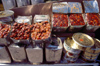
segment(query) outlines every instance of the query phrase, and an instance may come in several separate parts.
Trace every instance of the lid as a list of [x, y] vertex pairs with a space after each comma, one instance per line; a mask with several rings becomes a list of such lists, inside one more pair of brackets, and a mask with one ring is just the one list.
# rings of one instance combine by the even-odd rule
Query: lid
[[83, 47], [90, 47], [94, 45], [94, 40], [92, 39], [93, 38], [88, 35], [83, 33], [76, 33], [74, 34], [73, 34], [72, 38], [74, 41], [75, 42], [79, 45]]
[[91, 46], [91, 50], [100, 50], [100, 40], [99, 40], [95, 38], [94, 39], [94, 46], [92, 48]]
[[11, 10], [7, 10], [5, 11], [0, 11], [0, 18], [7, 17], [13, 15], [15, 13]]
[[74, 47], [72, 43], [71, 45], [72, 39], [73, 38], [69, 37], [64, 41], [65, 43], [65, 44], [74, 50], [80, 51], [76, 46]]

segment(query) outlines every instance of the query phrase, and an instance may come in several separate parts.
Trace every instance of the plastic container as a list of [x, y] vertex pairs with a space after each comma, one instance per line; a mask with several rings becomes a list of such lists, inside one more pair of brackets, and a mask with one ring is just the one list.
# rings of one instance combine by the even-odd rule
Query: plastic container
[[16, 7], [16, 5], [15, 0], [2, 0], [3, 5], [5, 10], [8, 10]]
[[28, 0], [16, 0], [17, 6], [19, 7], [23, 6], [27, 6], [28, 4]]
[[8, 48], [9, 51], [14, 62], [25, 62], [27, 60], [26, 55], [25, 49], [26, 45], [24, 44], [11, 44]]
[[6, 48], [7, 47], [1, 46], [0, 47], [0, 63], [11, 63], [11, 59]]
[[[84, 14], [79, 13], [81, 14], [77, 13], [79, 14], [73, 14], [75, 13], [69, 15], [69, 24], [70, 26], [68, 30], [70, 32], [76, 32], [81, 31], [86, 24], [85, 20], [84, 19]], [[72, 22], [76, 22], [77, 25], [72, 25], [71, 19], [72, 20], [74, 21]], [[79, 20], [83, 20], [84, 21], [78, 21]], [[74, 18], [75, 19], [72, 18], [73, 16]], [[81, 23], [81, 22], [82, 22], [82, 26]], [[84, 24], [83, 25], [83, 23], [84, 23]], [[79, 25], [78, 26], [78, 24], [79, 24]]]
[[44, 0], [31, 0], [31, 4], [33, 4], [44, 3]]
[[48, 44], [45, 49], [46, 61], [49, 62], [59, 63], [61, 59], [62, 50], [63, 46], [62, 48], [62, 43], [60, 38], [52, 38], [52, 44]]
[[31, 24], [32, 22], [32, 16], [18, 16], [15, 20], [15, 22], [20, 23], [26, 23]]

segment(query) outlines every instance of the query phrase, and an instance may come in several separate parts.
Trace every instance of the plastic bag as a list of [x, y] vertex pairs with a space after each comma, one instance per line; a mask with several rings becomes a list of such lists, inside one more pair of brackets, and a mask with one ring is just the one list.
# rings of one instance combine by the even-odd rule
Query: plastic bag
[[82, 13], [83, 12], [81, 3], [77, 2], [68, 2], [68, 12], [71, 13]]
[[94, 1], [83, 1], [83, 2], [85, 9], [85, 13], [99, 13], [99, 11], [98, 2], [96, 0]]
[[2, 0], [3, 5], [5, 10], [6, 10], [16, 7], [16, 5], [15, 0]]
[[58, 3], [53, 3], [52, 8], [52, 12], [57, 13], [68, 13], [68, 6], [67, 2], [62, 2]]

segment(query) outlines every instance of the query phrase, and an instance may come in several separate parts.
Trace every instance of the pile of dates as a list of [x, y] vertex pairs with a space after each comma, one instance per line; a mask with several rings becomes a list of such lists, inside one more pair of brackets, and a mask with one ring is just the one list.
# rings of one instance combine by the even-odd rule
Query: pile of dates
[[65, 14], [53, 14], [53, 26], [56, 27], [68, 27], [68, 16]]
[[0, 38], [6, 38], [11, 29], [11, 26], [6, 24], [1, 24], [0, 22]]
[[100, 26], [99, 14], [97, 13], [87, 13], [86, 16], [88, 24], [91, 25]]
[[27, 23], [14, 23], [12, 27], [11, 34], [11, 36], [10, 37], [17, 40], [25, 40], [29, 39], [30, 34], [31, 30], [29, 29], [31, 29], [31, 25], [30, 25]]
[[50, 23], [47, 21], [42, 21], [44, 22], [40, 22], [33, 24], [32, 28], [33, 27], [31, 31], [31, 37], [33, 40], [37, 40], [48, 39], [46, 38], [50, 37], [51, 29]]
[[82, 14], [70, 14], [69, 19], [71, 25], [85, 25], [84, 18], [83, 20]]

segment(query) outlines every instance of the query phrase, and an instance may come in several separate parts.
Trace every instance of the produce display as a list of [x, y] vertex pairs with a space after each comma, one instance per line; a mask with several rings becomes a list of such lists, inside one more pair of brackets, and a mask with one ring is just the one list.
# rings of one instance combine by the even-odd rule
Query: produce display
[[[85, 62], [91, 61], [95, 62], [100, 53], [100, 40], [96, 39], [95, 40], [91, 37], [95, 37], [95, 33], [86, 34], [84, 33], [74, 33], [76, 32], [83, 31], [81, 32], [87, 31], [85, 32], [91, 31], [95, 32], [99, 27], [100, 29], [100, 16], [98, 10], [98, 6], [97, 1], [88, 1], [84, 2], [83, 0], [83, 4], [85, 9], [85, 13], [83, 13], [82, 7], [81, 3], [77, 2], [64, 2], [52, 4], [52, 13], [51, 10], [51, 5], [47, 4], [49, 6], [50, 6], [47, 10], [44, 6], [40, 6], [43, 5], [47, 5], [45, 4], [39, 4], [38, 7], [40, 8], [39, 11], [36, 10], [37, 6], [31, 6], [35, 8], [30, 8], [29, 11], [24, 11], [24, 8], [23, 7], [19, 9], [20, 13], [17, 13], [18, 10], [16, 8], [13, 13], [13, 11], [12, 10], [10, 16], [8, 13], [10, 12], [7, 12], [8, 15], [5, 14], [1, 12], [0, 13], [3, 16], [0, 16], [0, 56], [0, 63], [10, 63], [12, 64], [18, 62], [23, 63], [40, 64], [57, 63], [61, 64], [65, 62], [65, 64], [68, 63], [76, 63], [78, 60], [78, 63], [84, 63], [79, 61], [80, 60], [81, 60]], [[8, 56], [9, 53], [11, 60], [5, 58], [8, 58]], [[7, 18], [11, 17], [9, 18], [12, 18], [6, 21]], [[24, 16], [30, 14], [32, 16]], [[17, 19], [15, 18], [13, 18], [13, 16], [17, 17]], [[10, 62], [5, 62], [5, 60], [7, 60]], [[74, 32], [72, 33], [67, 33], [69, 32]], [[13, 62], [10, 61], [12, 60]], [[22, 12], [21, 10], [22, 8]], [[15, 15], [14, 13], [15, 11]], [[84, 18], [85, 16], [85, 20]]]
[[29, 24], [25, 23], [14, 23], [12, 27], [11, 33], [10, 37], [17, 40], [25, 40], [29, 39], [30, 33], [31, 29], [30, 31], [31, 26]]
[[65, 14], [53, 14], [53, 27], [68, 27], [68, 16]]
[[86, 16], [87, 21], [89, 25], [100, 26], [99, 14], [97, 13], [87, 13]]
[[75, 25], [79, 26], [77, 25], [85, 25], [85, 24], [82, 14], [70, 14], [69, 19], [69, 20], [71, 24], [71, 25], [75, 26]]
[[6, 24], [1, 24], [0, 22], [0, 38], [6, 38], [11, 29], [11, 26]]
[[37, 40], [48, 39], [46, 38], [50, 37], [51, 29], [50, 23], [48, 21], [45, 21], [41, 22], [33, 24], [33, 27], [31, 31], [31, 37], [33, 40]]

